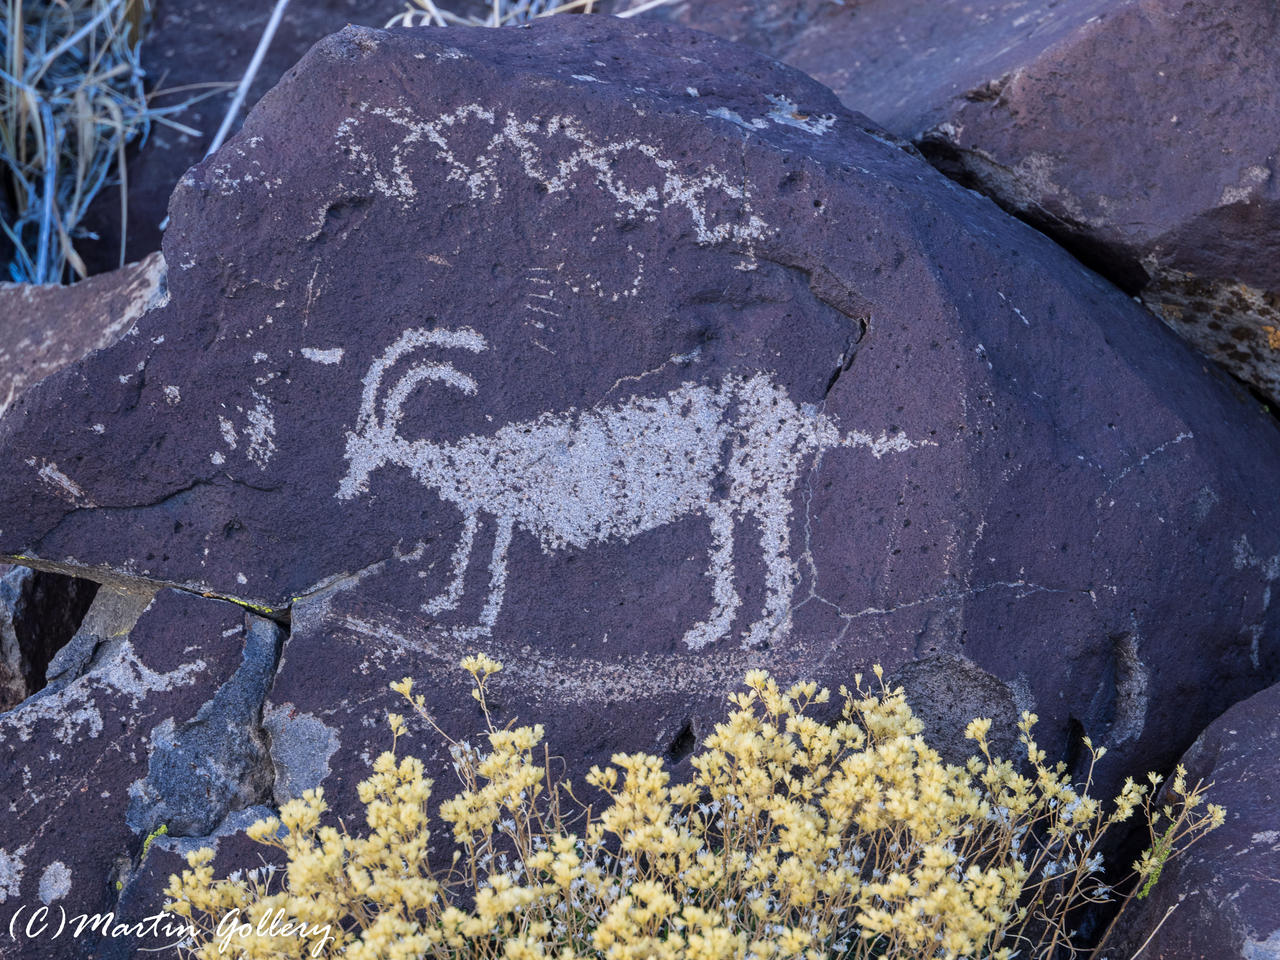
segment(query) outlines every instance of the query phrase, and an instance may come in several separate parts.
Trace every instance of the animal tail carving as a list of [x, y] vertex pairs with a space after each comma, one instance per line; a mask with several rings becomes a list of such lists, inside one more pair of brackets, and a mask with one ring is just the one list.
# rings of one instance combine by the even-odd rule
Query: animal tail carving
[[388, 372], [413, 351], [433, 347], [466, 350], [474, 354], [489, 349], [485, 337], [469, 327], [462, 327], [455, 330], [440, 328], [407, 330], [374, 361], [366, 376], [355, 430], [347, 433], [346, 455], [348, 470], [340, 485], [337, 496], [342, 499], [352, 499], [366, 490], [369, 475], [393, 457], [399, 438], [396, 432], [403, 416], [403, 405], [418, 385], [428, 380], [440, 381], [456, 388], [472, 396], [479, 390], [476, 380], [448, 363], [422, 362], [410, 366], [388, 390], [382, 384]]
[[812, 416], [811, 442], [816, 449], [821, 450], [836, 448], [866, 448], [877, 461], [888, 453], [901, 453], [920, 446], [937, 446], [936, 442], [931, 440], [911, 441], [904, 432], [890, 436], [887, 431], [881, 431], [878, 436], [859, 430], [842, 432], [836, 419], [824, 413], [813, 414], [811, 406], [806, 412]]
[[933, 440], [911, 441], [904, 433], [891, 437], [882, 431], [878, 438], [861, 431], [854, 430], [839, 437], [839, 445], [843, 447], [866, 447], [877, 460], [887, 453], [894, 452], [903, 452], [918, 446], [937, 445]]

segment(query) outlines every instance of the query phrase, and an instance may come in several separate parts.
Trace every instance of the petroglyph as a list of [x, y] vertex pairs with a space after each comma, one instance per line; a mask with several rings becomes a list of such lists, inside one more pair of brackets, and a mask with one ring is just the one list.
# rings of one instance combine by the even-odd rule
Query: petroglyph
[[[497, 524], [489, 568], [489, 592], [473, 634], [491, 633], [505, 595], [509, 548], [516, 526], [537, 538], [544, 551], [619, 540], [628, 542], [638, 535], [698, 513], [708, 518], [712, 540], [707, 575], [712, 579], [712, 612], [683, 635], [686, 646], [696, 650], [729, 635], [742, 603], [734, 584], [734, 530], [745, 520], [758, 526], [767, 598], [743, 636], [744, 647], [756, 646], [789, 629], [792, 593], [800, 578], [790, 550], [792, 495], [807, 461], [821, 451], [837, 447], [864, 447], [876, 458], [922, 445], [904, 437], [840, 431], [836, 420], [809, 404], [796, 404], [768, 373], [727, 374], [714, 384], [686, 382], [662, 397], [637, 395], [616, 404], [542, 414], [531, 421], [507, 424], [490, 435], [472, 435], [450, 443], [405, 439], [399, 432], [407, 399], [426, 381], [438, 381], [471, 397], [479, 393], [478, 381], [447, 363], [410, 359], [416, 351], [437, 346], [479, 354], [489, 348], [482, 334], [466, 328], [407, 330], [373, 362], [366, 376], [355, 430], [346, 436], [347, 471], [335, 496], [348, 501], [368, 492], [369, 475], [385, 465], [399, 466], [464, 514], [447, 587], [421, 607], [433, 616], [459, 608], [475, 538], [485, 516]], [[395, 380], [386, 377], [395, 368], [404, 369]]]
[[[418, 192], [411, 176], [407, 153], [422, 143], [434, 147], [436, 159], [447, 165], [446, 179], [464, 184], [472, 199], [498, 201], [504, 188], [498, 166], [504, 154], [513, 157], [526, 176], [542, 184], [549, 194], [593, 185], [618, 204], [618, 215], [653, 221], [662, 208], [683, 208], [690, 217], [699, 243], [747, 242], [764, 237], [768, 225], [752, 211], [752, 198], [748, 186], [707, 164], [696, 175], [681, 171], [677, 163], [661, 155], [659, 148], [635, 138], [599, 143], [571, 117], [555, 116], [543, 121], [523, 120], [510, 113], [502, 117], [478, 104], [465, 105], [431, 120], [417, 119], [409, 110], [358, 105], [362, 114], [389, 120], [407, 132], [390, 151], [389, 163], [367, 151], [354, 135], [361, 122], [355, 117], [344, 120], [336, 130], [336, 140], [365, 167], [363, 172], [383, 195], [400, 200], [407, 207], [415, 201]], [[494, 132], [478, 155], [466, 157], [453, 132], [462, 126], [475, 123], [491, 125]]]
[[[236, 406], [236, 411], [244, 415], [246, 421], [239, 435], [232, 420], [225, 416], [218, 415], [219, 430], [221, 437], [231, 451], [236, 450], [241, 436], [246, 442], [245, 456], [256, 464], [259, 469], [265, 470], [276, 450], [275, 439], [276, 432], [274, 416], [268, 399], [255, 390], [251, 392], [256, 406], [246, 411], [242, 406]], [[225, 456], [218, 451], [210, 456], [215, 465], [225, 463]]]
[[[92, 507], [97, 506], [74, 481], [59, 469], [56, 463], [42, 462], [36, 473], [40, 479], [53, 487], [62, 496], [77, 507]], [[26, 462], [28, 466], [36, 467], [37, 461], [33, 458], [28, 458]]]

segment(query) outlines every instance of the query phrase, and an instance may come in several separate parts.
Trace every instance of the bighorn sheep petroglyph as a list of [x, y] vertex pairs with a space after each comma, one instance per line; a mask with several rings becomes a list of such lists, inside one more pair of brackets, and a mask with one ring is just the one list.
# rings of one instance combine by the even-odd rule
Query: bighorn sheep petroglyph
[[809, 405], [797, 405], [768, 373], [726, 374], [716, 384], [684, 383], [662, 397], [636, 396], [614, 405], [555, 412], [448, 443], [399, 436], [405, 401], [424, 381], [439, 381], [472, 396], [478, 392], [477, 380], [447, 363], [428, 361], [412, 364], [384, 394], [383, 381], [389, 371], [417, 349], [439, 347], [482, 353], [488, 345], [479, 332], [465, 328], [408, 329], [375, 360], [367, 373], [355, 430], [346, 434], [348, 470], [335, 496], [352, 500], [367, 491], [369, 474], [389, 463], [409, 470], [413, 477], [462, 511], [463, 526], [446, 589], [422, 606], [432, 616], [456, 609], [464, 596], [464, 580], [482, 514], [496, 521], [488, 595], [474, 632], [490, 633], [504, 601], [509, 546], [516, 526], [537, 537], [545, 551], [619, 539], [623, 541], [698, 512], [708, 516], [712, 541], [708, 575], [713, 579], [711, 614], [685, 632], [684, 642], [693, 650], [729, 635], [741, 602], [735, 589], [732, 561], [735, 523], [752, 517], [758, 525], [766, 582], [765, 606], [744, 634], [745, 645], [756, 645], [789, 627], [792, 593], [800, 577], [789, 550], [792, 495], [811, 455], [833, 447], [865, 447], [876, 457], [917, 446], [904, 436], [874, 438], [859, 431], [841, 435], [834, 419]]

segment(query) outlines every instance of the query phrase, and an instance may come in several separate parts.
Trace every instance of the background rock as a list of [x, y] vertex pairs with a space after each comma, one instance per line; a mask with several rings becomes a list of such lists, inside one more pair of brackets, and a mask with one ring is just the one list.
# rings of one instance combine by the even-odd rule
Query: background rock
[[167, 300], [164, 257], [157, 253], [122, 269], [69, 286], [0, 283], [0, 319], [4, 335], [0, 340], [0, 416], [20, 392], [33, 383], [92, 352], [104, 348], [128, 332], [139, 317]]
[[1280, 109], [1280, 66], [1272, 54], [1280, 37], [1280, 10], [1265, 0], [977, 0], [867, 0], [841, 5], [825, 0], [689, 0], [651, 13], [752, 44], [830, 84], [844, 102], [915, 142], [936, 165], [1046, 232], [1148, 305], [1200, 349], [1275, 401], [1280, 395], [1280, 184], [1276, 179], [1276, 116]]
[[[179, 184], [165, 241], [172, 299], [125, 338], [26, 391], [0, 422], [0, 497], [15, 508], [0, 530], [0, 550], [42, 567], [187, 587], [293, 620], [266, 711], [277, 796], [320, 783], [347, 814], [369, 759], [387, 746], [388, 682], [411, 674], [454, 735], [471, 734], [479, 721], [456, 661], [479, 648], [509, 664], [495, 682], [496, 720], [541, 720], [572, 773], [623, 748], [684, 757], [750, 666], [838, 685], [878, 661], [927, 692], [957, 687], [938, 724], [962, 723], [978, 705], [1008, 724], [1025, 705], [1040, 713], [1042, 742], [1070, 761], [1069, 734], [1086, 733], [1112, 749], [1103, 781], [1172, 761], [1210, 718], [1280, 673], [1280, 613], [1269, 601], [1280, 544], [1280, 504], [1263, 495], [1280, 466], [1280, 438], [1252, 401], [1131, 301], [1041, 236], [895, 146], [891, 137], [801, 74], [699, 33], [578, 16], [517, 31], [344, 31], [318, 45], [255, 109], [238, 137]], [[445, 755], [417, 740], [444, 788]]]
[[[1280, 955], [1280, 900], [1275, 893], [1280, 880], [1280, 686], [1274, 686], [1231, 708], [1203, 733], [1184, 757], [1189, 783], [1213, 783], [1207, 798], [1227, 808], [1227, 822], [1166, 868], [1147, 900], [1135, 901], [1117, 926], [1106, 955], [1129, 957], [1155, 932], [1143, 956], [1165, 960], [1272, 960]], [[1176, 907], [1157, 932], [1162, 917]]]
[[[226, 787], [268, 783], [251, 768], [262, 759], [246, 754], [245, 739], [252, 741], [261, 699], [255, 707], [242, 699], [252, 687], [262, 696], [262, 680], [274, 666], [278, 628], [230, 604], [166, 590], [154, 595], [105, 587], [99, 592], [77, 636], [56, 656], [47, 687], [0, 717], [0, 796], [7, 812], [0, 826], [0, 899], [7, 921], [22, 907], [19, 931], [42, 904], [65, 908], [69, 917], [110, 911], [144, 844], [159, 817], [174, 817], [173, 830], [193, 823], [207, 832], [236, 808], [260, 802], [270, 791], [251, 797]], [[45, 936], [0, 940], [0, 957], [27, 958], [81, 956], [92, 931], [74, 942], [70, 932], [55, 938], [56, 912]], [[175, 730], [187, 735], [176, 752], [171, 744]], [[232, 721], [216, 731], [210, 722], [220, 715]]]

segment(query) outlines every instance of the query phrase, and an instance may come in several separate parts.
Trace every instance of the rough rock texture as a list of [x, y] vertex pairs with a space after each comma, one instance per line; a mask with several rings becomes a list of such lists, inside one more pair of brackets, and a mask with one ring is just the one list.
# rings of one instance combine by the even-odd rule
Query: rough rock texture
[[[54, 657], [48, 687], [0, 717], [0, 800], [6, 812], [0, 823], [0, 901], [7, 923], [0, 958], [84, 956], [68, 931], [61, 939], [51, 935], [64, 908], [68, 918], [110, 910], [116, 899], [116, 883], [126, 882], [148, 834], [164, 823], [176, 835], [188, 829], [209, 834], [232, 812], [270, 798], [270, 771], [256, 721], [281, 639], [277, 627], [233, 605], [173, 591], [151, 594], [102, 588], [76, 636]], [[21, 933], [41, 905], [53, 909], [46, 934], [29, 940]], [[9, 938], [8, 924], [20, 907], [16, 941]]]
[[1276, 175], [1276, 121], [1280, 108], [1280, 8], [1268, 0], [870, 0], [841, 5], [825, 0], [690, 0], [652, 13], [752, 44], [829, 84], [846, 103], [913, 141], [944, 171], [974, 186], [1053, 236], [1089, 263], [1134, 293], [1185, 337], [1273, 399], [1280, 400], [1280, 182]]
[[45, 685], [47, 668], [54, 656], [76, 632], [97, 590], [97, 583], [54, 573], [39, 572], [23, 567], [12, 567], [0, 572], [0, 713], [9, 710]]
[[[182, 938], [181, 919], [171, 913], [151, 926], [151, 919], [161, 912], [167, 899], [164, 893], [171, 875], [187, 870], [186, 855], [198, 849], [211, 848], [216, 852], [212, 865], [216, 877], [221, 878], [237, 870], [246, 872], [262, 869], [265, 863], [281, 863], [274, 851], [250, 840], [244, 833], [255, 821], [276, 815], [277, 811], [269, 806], [254, 806], [234, 811], [209, 835], [197, 837], [177, 837], [167, 834], [155, 836], [146, 853], [123, 884], [115, 909], [119, 922], [141, 930], [138, 935], [126, 937], [97, 937], [92, 942], [93, 960], [138, 960], [148, 957], [173, 955], [172, 945]], [[228, 952], [234, 949], [236, 941], [234, 937], [228, 943]]]
[[[0, 530], [0, 551], [100, 579], [175, 584], [292, 616], [292, 631], [264, 714], [279, 799], [321, 782], [341, 810], [387, 737], [388, 681], [414, 675], [449, 729], [465, 735], [478, 721], [456, 661], [481, 648], [509, 664], [494, 686], [499, 720], [538, 718], [575, 769], [628, 747], [684, 756], [750, 666], [839, 684], [876, 661], [940, 704], [938, 723], [1036, 708], [1045, 744], [1068, 759], [1067, 731], [1083, 731], [1114, 749], [1105, 776], [1172, 760], [1212, 717], [1280, 672], [1280, 610], [1269, 601], [1280, 544], [1280, 504], [1267, 493], [1280, 466], [1280, 438], [1250, 400], [1139, 307], [1026, 226], [940, 175], [801, 74], [705, 35], [584, 16], [518, 31], [344, 31], [318, 45], [257, 107], [236, 139], [179, 184], [166, 243], [172, 300], [119, 342], [27, 391], [0, 422], [0, 499], [15, 506]], [[440, 772], [444, 754], [428, 741], [417, 745]]]
[[1280, 686], [1274, 686], [1231, 708], [1205, 731], [1184, 757], [1190, 782], [1212, 782], [1209, 799], [1227, 808], [1226, 823], [1166, 868], [1148, 900], [1135, 902], [1121, 919], [1106, 955], [1129, 958], [1150, 936], [1170, 908], [1177, 907], [1155, 934], [1142, 956], [1158, 960], [1276, 960], [1280, 955], [1280, 814]]
[[[153, 88], [162, 91], [218, 82], [232, 88], [200, 99], [171, 118], [201, 134], [196, 137], [161, 124], [154, 125], [147, 140], [132, 150], [129, 158], [127, 259], [134, 261], [161, 248], [161, 230], [170, 194], [184, 172], [203, 157], [230, 104], [234, 87], [243, 77], [275, 4], [251, 0], [189, 0], [155, 5], [155, 18], [141, 46], [141, 62]], [[350, 23], [381, 26], [405, 7], [401, 0], [318, 0], [290, 5], [255, 77], [244, 106], [250, 108], [316, 41]], [[105, 189], [90, 209], [84, 225], [99, 236], [99, 241], [82, 245], [81, 252], [92, 273], [113, 269], [119, 262], [120, 212], [119, 194]], [[170, 95], [160, 94], [155, 104], [172, 105], [194, 95], [192, 89]]]
[[69, 286], [46, 286], [0, 283], [0, 416], [22, 390], [55, 371], [117, 340], [147, 311], [166, 302], [164, 257], [157, 253], [120, 270]]

